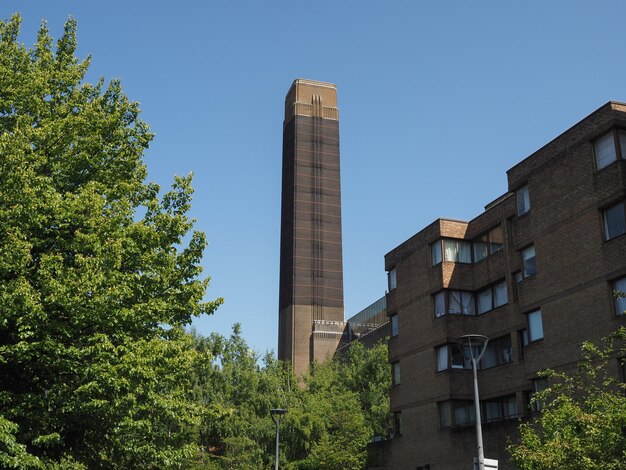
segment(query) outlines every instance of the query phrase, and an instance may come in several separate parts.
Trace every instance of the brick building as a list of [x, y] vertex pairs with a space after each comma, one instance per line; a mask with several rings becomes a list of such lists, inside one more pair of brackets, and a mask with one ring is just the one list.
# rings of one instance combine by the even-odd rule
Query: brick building
[[[545, 384], [536, 374], [545, 368], [572, 369], [580, 356], [580, 343], [584, 340], [597, 341], [625, 323], [626, 299], [614, 300], [613, 289], [626, 290], [626, 103], [609, 102], [508, 171], [508, 192], [485, 207], [485, 211], [470, 222], [442, 219], [437, 220], [384, 256], [389, 278], [387, 309], [390, 321], [389, 359], [395, 374], [390, 399], [396, 430], [386, 461], [387, 468], [435, 470], [469, 468], [475, 451], [471, 368], [454, 340], [467, 333], [487, 335], [490, 340], [478, 374], [486, 458], [499, 459], [501, 469], [512, 468], [505, 450], [508, 436], [515, 436], [518, 417], [529, 415], [529, 396]], [[613, 372], [620, 373], [617, 360]]]
[[[291, 361], [296, 375], [305, 372], [314, 360], [322, 361], [335, 352], [342, 335], [333, 325], [344, 321], [339, 140], [339, 116], [335, 84], [297, 78], [293, 83], [285, 97], [285, 117], [283, 127], [283, 148], [279, 311], [278, 359]], [[314, 324], [321, 328], [314, 332]]]

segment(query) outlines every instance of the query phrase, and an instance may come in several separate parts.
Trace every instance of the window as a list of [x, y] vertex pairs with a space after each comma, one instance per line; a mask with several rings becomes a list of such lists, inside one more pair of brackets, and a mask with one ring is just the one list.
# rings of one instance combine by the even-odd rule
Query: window
[[616, 315], [622, 315], [626, 314], [626, 297], [623, 296], [626, 295], [626, 277], [613, 281], [612, 286], [613, 295], [615, 296], [614, 304]]
[[[439, 416], [441, 428], [458, 427], [463, 427], [470, 426], [475, 424], [475, 408], [472, 400], [451, 400], [438, 403]], [[483, 423], [501, 421], [518, 417], [516, 398], [514, 394], [482, 401], [480, 401], [481, 415], [481, 419]]]
[[466, 357], [470, 359], [471, 355], [467, 346], [462, 350], [460, 346], [456, 344], [446, 344], [436, 348], [437, 366], [437, 372], [450, 369], [472, 369], [471, 359], [466, 360]]
[[391, 336], [394, 337], [398, 336], [399, 332], [398, 318], [397, 314], [391, 314], [390, 317], [391, 332]]
[[395, 385], [399, 385], [400, 383], [400, 365], [398, 361], [392, 363], [392, 384]]
[[451, 290], [445, 290], [435, 294], [434, 298], [435, 316], [438, 317], [446, 314], [454, 314], [475, 315], [475, 308], [474, 295], [472, 292]]
[[499, 307], [506, 304], [508, 301], [506, 284], [505, 280], [479, 292], [477, 296], [478, 302], [478, 313], [481, 314]]
[[431, 254], [432, 266], [434, 266], [442, 262], [442, 251], [441, 240], [437, 241], [431, 245]]
[[[533, 389], [532, 390], [532, 395], [543, 391], [548, 387], [548, 381], [546, 377], [540, 377], [532, 380]], [[538, 400], [532, 401], [530, 405], [533, 411], [540, 411], [543, 407], [543, 403]]]
[[507, 364], [512, 362], [512, 348], [510, 335], [506, 335], [489, 341], [479, 365], [479, 369], [486, 369], [497, 366]]
[[528, 186], [526, 185], [516, 191], [517, 216], [520, 216], [528, 212], [531, 206], [530, 203]]
[[472, 263], [471, 244], [469, 241], [450, 239], [444, 239], [444, 257], [445, 261], [465, 263]]
[[605, 240], [610, 240], [625, 233], [626, 233], [626, 224], [625, 205], [623, 201], [604, 210], [603, 211], [603, 219]]
[[458, 400], [451, 400], [438, 403], [440, 422], [440, 428], [459, 427], [473, 425], [475, 422], [475, 409], [472, 401]]
[[[437, 372], [449, 369], [472, 369], [471, 357], [472, 355], [468, 346], [462, 348], [455, 344], [446, 344], [436, 348]], [[477, 369], [486, 369], [512, 362], [512, 351], [510, 334], [490, 340], [481, 359], [477, 365]], [[480, 353], [479, 348], [476, 348], [474, 352], [475, 357]]]
[[388, 284], [389, 292], [397, 287], [396, 276], [396, 269], [394, 266], [388, 273]]
[[473, 242], [474, 262], [477, 262], [498, 251], [504, 246], [504, 238], [503, 231], [501, 226], [498, 226]]
[[534, 244], [522, 250], [523, 276], [525, 278], [535, 275], [537, 272], [536, 264], [535, 251]]
[[437, 372], [447, 370], [449, 366], [448, 361], [448, 345], [444, 345], [436, 348]]
[[511, 395], [503, 397], [489, 400], [487, 400], [481, 403], [481, 411], [482, 415], [481, 417], [483, 422], [493, 422], [500, 421], [517, 417], [517, 404], [515, 395]]
[[595, 143], [594, 147], [597, 169], [599, 170], [608, 166], [619, 158], [626, 159], [626, 132], [622, 130], [615, 131], [612, 131], [599, 138]]
[[527, 314], [528, 324], [528, 330], [526, 344], [543, 338], [543, 334], [542, 315], [541, 310], [537, 310]]
[[393, 427], [394, 437], [398, 437], [402, 435], [402, 416], [400, 411], [398, 411], [393, 413]]

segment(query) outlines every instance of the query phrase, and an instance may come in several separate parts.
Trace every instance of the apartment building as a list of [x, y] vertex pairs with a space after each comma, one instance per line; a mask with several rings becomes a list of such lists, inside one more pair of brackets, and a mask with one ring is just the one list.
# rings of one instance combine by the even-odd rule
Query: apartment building
[[[508, 171], [508, 192], [485, 207], [485, 211], [470, 222], [445, 219], [436, 220], [384, 256], [390, 285], [386, 300], [390, 327], [389, 358], [394, 374], [390, 400], [396, 429], [386, 460], [387, 469], [469, 470], [475, 451], [475, 438], [471, 366], [455, 342], [462, 334], [483, 334], [490, 339], [478, 373], [486, 458], [499, 459], [500, 469], [513, 468], [505, 448], [510, 437], [515, 438], [518, 419], [530, 415], [530, 394], [546, 385], [537, 373], [547, 368], [572, 369], [580, 357], [580, 345], [583, 340], [597, 341], [625, 323], [626, 299], [614, 299], [613, 290], [626, 291], [626, 104], [610, 101]], [[621, 373], [616, 360], [613, 373]]]

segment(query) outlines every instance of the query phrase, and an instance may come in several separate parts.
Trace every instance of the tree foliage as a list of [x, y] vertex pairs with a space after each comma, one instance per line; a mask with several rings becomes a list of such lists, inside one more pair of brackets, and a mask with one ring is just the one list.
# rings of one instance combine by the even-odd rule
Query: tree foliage
[[187, 217], [192, 193], [190, 177], [176, 178], [171, 191], [159, 198], [159, 186], [145, 182], [146, 168], [141, 158], [153, 135], [139, 117], [139, 105], [125, 97], [119, 82], [82, 83], [90, 62], [76, 59], [76, 22], [70, 19], [55, 46], [44, 23], [32, 50], [19, 43], [20, 16], [0, 23], [0, 411], [0, 462], [6, 468], [25, 468], [57, 464], [70, 468], [169, 468], [179, 466], [194, 455], [197, 430], [201, 422], [202, 408], [191, 399], [191, 371], [198, 354], [194, 344], [181, 329], [195, 316], [213, 311], [221, 301], [203, 302], [208, 279], [201, 279], [200, 262], [205, 244], [205, 235], [192, 229], [193, 221]]
[[550, 370], [543, 373], [553, 383], [548, 389], [537, 394], [533, 400], [541, 405], [542, 413], [531, 422], [520, 425], [520, 442], [508, 447], [514, 462], [523, 470], [616, 470], [626, 468], [626, 404], [625, 385], [615, 379], [615, 371], [610, 365], [624, 360], [626, 329], [622, 328], [604, 340], [605, 344], [601, 348], [587, 341], [582, 347], [582, 359], [574, 375]]
[[[275, 425], [269, 414], [270, 408], [284, 408], [288, 410], [281, 424], [280, 468], [305, 470], [320, 469], [360, 469], [364, 467], [366, 456], [366, 445], [374, 435], [389, 432], [388, 400], [376, 401], [372, 397], [385, 396], [390, 380], [386, 345], [382, 343], [375, 348], [367, 350], [358, 343], [347, 360], [335, 359], [315, 366], [312, 372], [300, 380], [294, 376], [290, 366], [267, 354], [262, 358], [248, 347], [242, 336], [239, 325], [235, 325], [229, 339], [213, 333], [209, 338], [196, 337], [197, 346], [205, 358], [205, 363], [196, 374], [196, 395], [209, 412], [205, 415], [200, 432], [201, 445], [204, 450], [197, 462], [198, 468], [258, 468], [273, 468]], [[359, 380], [357, 373], [363, 374]]]

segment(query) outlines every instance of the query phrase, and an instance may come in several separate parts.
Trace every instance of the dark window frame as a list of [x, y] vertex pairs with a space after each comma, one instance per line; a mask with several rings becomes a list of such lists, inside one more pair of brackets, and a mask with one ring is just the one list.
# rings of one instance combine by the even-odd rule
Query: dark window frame
[[[390, 336], [393, 338], [399, 336], [399, 320], [397, 312], [389, 315], [390, 331]], [[395, 324], [395, 335], [394, 332], [394, 322]]]
[[[401, 377], [400, 362], [398, 359], [397, 361], [393, 361], [391, 364], [392, 374], [392, 384], [393, 386], [397, 386], [401, 384]], [[397, 376], [396, 373], [396, 369], [397, 371]]]
[[[621, 128], [613, 128], [595, 138], [592, 143], [593, 147], [594, 164], [597, 172], [609, 167], [616, 163], [618, 161], [626, 159], [626, 148], [622, 148], [622, 144], [626, 145], [626, 130]], [[598, 143], [603, 139], [612, 134], [612, 141], [615, 159], [601, 167], [599, 166], [598, 153]], [[622, 143], [622, 137], [624, 140]]]
[[[490, 285], [484, 288], [479, 290], [475, 293], [476, 311], [476, 317], [490, 312], [508, 304], [509, 294], [506, 279], [501, 279], [501, 280]], [[487, 291], [491, 291], [491, 308], [482, 312], [480, 310], [480, 295]], [[500, 285], [504, 285], [506, 297], [506, 302], [496, 306], [496, 286]]]
[[[620, 237], [626, 234], [626, 201], [622, 200], [616, 202], [601, 209], [602, 217], [602, 226], [603, 238], [604, 242], [608, 242], [615, 239]], [[622, 207], [622, 225], [625, 227], [622, 232], [611, 236], [609, 236], [607, 217], [607, 212], [612, 209], [616, 208], [621, 205]]]
[[[613, 310], [614, 316], [618, 317], [622, 317], [626, 315], [626, 297], [617, 297], [615, 292], [622, 292], [626, 295], [626, 287], [624, 290], [618, 289], [617, 283], [622, 282], [626, 283], [626, 276], [617, 278], [610, 281], [611, 294], [613, 302]], [[625, 307], [621, 311], [620, 303]]]

